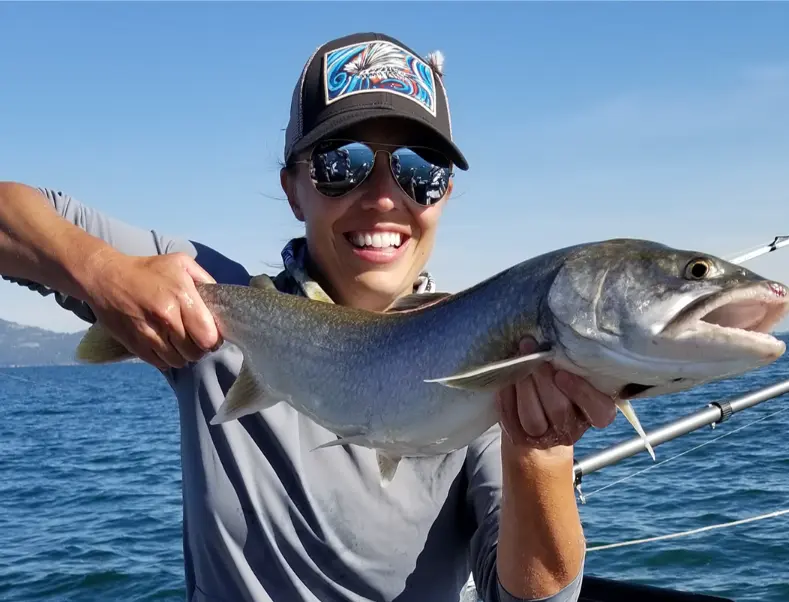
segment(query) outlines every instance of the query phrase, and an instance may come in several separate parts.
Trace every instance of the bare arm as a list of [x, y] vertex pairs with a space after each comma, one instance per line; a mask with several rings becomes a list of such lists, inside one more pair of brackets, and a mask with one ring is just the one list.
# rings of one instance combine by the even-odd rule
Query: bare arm
[[[497, 560], [498, 575], [501, 585], [507, 593], [520, 599], [540, 598], [567, 591], [569, 601], [577, 599], [585, 554], [585, 540], [573, 488], [573, 446], [591, 425], [602, 429], [614, 420], [616, 412], [613, 400], [596, 390], [580, 377], [556, 371], [550, 364], [545, 364], [523, 381], [500, 392], [499, 407], [503, 431], [501, 453], [503, 473], [501, 513]], [[537, 346], [535, 341], [523, 341], [521, 351], [528, 354]]]
[[206, 352], [221, 342], [212, 316], [196, 292], [195, 281], [214, 282], [213, 277], [197, 264], [193, 257], [183, 252], [167, 253], [167, 242], [152, 232], [128, 226], [83, 205], [63, 194], [47, 191], [46, 197], [37, 189], [18, 183], [0, 183], [0, 274], [22, 284], [67, 295], [79, 301], [69, 304], [80, 317], [87, 318], [79, 306], [89, 307], [92, 317], [101, 321], [133, 353], [159, 368], [180, 367], [191, 361], [196, 361]]
[[61, 217], [36, 189], [26, 185], [12, 182], [0, 182], [0, 273], [6, 276], [31, 280], [84, 301], [88, 300], [87, 288], [92, 275], [98, 274], [106, 261], [121, 254], [108, 244]]
[[506, 435], [495, 427], [468, 447], [466, 468], [469, 481], [468, 500], [476, 520], [476, 530], [471, 542], [472, 571], [479, 598], [487, 602], [527, 602], [533, 600], [548, 602], [577, 602], [582, 582], [585, 544], [572, 489], [567, 482], [568, 467], [572, 473], [572, 452], [565, 449], [540, 450], [516, 448]]
[[[572, 485], [573, 447], [523, 451], [512, 449], [513, 445], [505, 435], [502, 442], [503, 484], [497, 563], [499, 580], [503, 589], [517, 599], [534, 599], [555, 595], [572, 583], [582, 570], [585, 553], [585, 542]], [[581, 587], [578, 582], [578, 590], [568, 600], [575, 600]]]
[[[573, 489], [573, 445], [591, 425], [601, 428], [611, 423], [616, 415], [613, 400], [593, 389], [585, 380], [566, 374], [557, 374], [550, 365], [544, 365], [528, 378], [499, 392], [500, 429], [492, 429], [468, 447], [466, 468], [469, 481], [468, 499], [476, 520], [476, 530], [471, 543], [474, 577], [480, 597], [487, 602], [521, 602], [535, 600], [550, 602], [575, 602], [580, 597], [585, 555], [585, 541]], [[535, 341], [523, 341], [521, 353], [530, 353], [536, 346]]]

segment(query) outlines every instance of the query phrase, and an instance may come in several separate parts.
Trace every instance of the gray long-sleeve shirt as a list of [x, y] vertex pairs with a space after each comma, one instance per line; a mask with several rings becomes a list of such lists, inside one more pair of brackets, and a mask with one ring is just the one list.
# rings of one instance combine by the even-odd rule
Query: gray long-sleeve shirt
[[[196, 363], [164, 373], [178, 400], [181, 436], [184, 557], [187, 598], [190, 602], [347, 601], [456, 602], [471, 572], [481, 600], [511, 602], [518, 601], [503, 590], [497, 578], [496, 557], [501, 483], [500, 432], [496, 426], [465, 448], [444, 456], [402, 460], [396, 480], [386, 489], [380, 488], [374, 451], [356, 446], [338, 446], [315, 453], [310, 451], [328, 436], [322, 428], [283, 403], [243, 419], [215, 426], [209, 424], [240, 369], [242, 356], [235, 346], [228, 344]], [[220, 283], [248, 284], [250, 275], [240, 264], [201, 244], [126, 225], [62, 193], [42, 188], [41, 192], [61, 216], [128, 255], [154, 255], [181, 251], [191, 256]], [[88, 305], [31, 281], [13, 280], [44, 295], [55, 294], [56, 302], [90, 323], [95, 319]], [[560, 593], [544, 600], [552, 602], [576, 602], [579, 594], [583, 571]]]

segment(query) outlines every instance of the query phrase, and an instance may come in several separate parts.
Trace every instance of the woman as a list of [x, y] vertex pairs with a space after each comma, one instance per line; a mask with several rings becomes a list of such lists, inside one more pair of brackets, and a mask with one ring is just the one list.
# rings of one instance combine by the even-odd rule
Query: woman
[[[239, 351], [223, 343], [211, 316], [195, 291], [194, 282], [249, 283], [245, 268], [203, 245], [124, 225], [62, 193], [15, 183], [0, 184], [0, 273], [45, 295], [57, 291], [56, 301], [87, 321], [103, 321], [130, 350], [161, 369], [178, 398], [182, 441], [185, 568], [188, 600], [384, 600], [455, 601], [470, 571], [482, 600], [576, 600], [579, 595], [585, 547], [572, 486], [572, 445], [590, 425], [604, 427], [614, 419], [614, 404], [582, 380], [544, 368], [530, 378], [499, 393], [501, 423], [464, 449], [445, 456], [404, 460], [387, 489], [380, 488], [374, 452], [354, 446], [338, 446], [315, 453], [309, 451], [334, 436], [283, 404], [215, 427], [209, 424], [241, 367]], [[305, 224], [305, 237], [291, 241], [282, 252], [285, 268], [273, 281], [284, 292], [383, 312], [404, 293], [434, 290], [433, 279], [422, 270], [433, 248], [437, 225], [451, 193], [451, 167], [469, 168], [451, 136], [450, 118], [439, 62], [422, 60], [399, 41], [380, 34], [357, 34], [326, 43], [308, 60], [294, 90], [281, 182], [295, 216]], [[534, 347], [524, 341], [523, 353]]]

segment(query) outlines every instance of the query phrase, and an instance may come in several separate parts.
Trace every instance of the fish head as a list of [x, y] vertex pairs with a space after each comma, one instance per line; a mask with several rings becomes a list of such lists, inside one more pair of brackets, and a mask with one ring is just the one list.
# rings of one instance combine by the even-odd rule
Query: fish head
[[769, 333], [789, 312], [789, 290], [786, 286], [710, 254], [672, 248], [648, 241], [626, 240], [609, 241], [582, 247], [568, 257], [554, 279], [547, 301], [558, 341], [568, 361], [584, 375], [598, 375], [600, 386], [622, 398], [646, 397], [684, 390], [705, 382], [738, 375], [773, 362], [785, 352], [786, 344]]

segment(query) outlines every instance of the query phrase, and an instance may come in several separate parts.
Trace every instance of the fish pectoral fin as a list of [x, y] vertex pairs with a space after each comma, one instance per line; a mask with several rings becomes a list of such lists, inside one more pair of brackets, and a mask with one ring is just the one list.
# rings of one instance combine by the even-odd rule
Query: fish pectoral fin
[[265, 392], [258, 382], [257, 378], [249, 368], [246, 360], [244, 360], [238, 375], [227, 393], [225, 400], [209, 423], [215, 425], [240, 418], [246, 415], [263, 410], [277, 404], [279, 400]]
[[633, 427], [644, 442], [646, 448], [653, 460], [657, 460], [653, 449], [647, 438], [645, 431], [642, 427], [633, 408], [628, 399], [617, 399], [615, 403], [617, 407], [622, 413]]
[[104, 326], [97, 322], [90, 326], [78, 345], [75, 352], [75, 359], [80, 362], [94, 364], [110, 363], [122, 361], [136, 357], [121, 343]]
[[438, 383], [449, 387], [472, 390], [497, 390], [514, 383], [530, 374], [541, 365], [553, 358], [554, 352], [550, 350], [545, 350], [534, 353], [491, 363], [460, 373], [446, 377], [426, 380], [425, 382]]
[[380, 477], [380, 482], [382, 487], [386, 487], [390, 484], [394, 477], [402, 457], [387, 455], [377, 450], [376, 454]]
[[331, 447], [337, 446], [359, 444], [361, 445], [367, 441], [367, 437], [364, 435], [351, 435], [353, 436], [340, 437], [315, 447], [310, 451], [314, 451]]
[[408, 295], [398, 299], [387, 309], [385, 313], [401, 312], [408, 311], [431, 305], [445, 298], [450, 296], [451, 293], [441, 292], [435, 293], [417, 293]]

